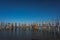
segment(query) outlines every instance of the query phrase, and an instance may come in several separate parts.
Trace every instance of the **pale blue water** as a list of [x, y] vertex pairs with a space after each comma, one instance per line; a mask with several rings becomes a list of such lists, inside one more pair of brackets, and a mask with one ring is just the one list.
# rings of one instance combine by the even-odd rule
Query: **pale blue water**
[[45, 40], [54, 39], [60, 39], [60, 33], [59, 35], [60, 32], [56, 32], [55, 28], [53, 33], [51, 30], [50, 32], [46, 30], [47, 31], [43, 32], [42, 29], [38, 30], [38, 32], [33, 32], [28, 29], [30, 28], [26, 28], [26, 31], [22, 31], [22, 29], [21, 27], [19, 31], [17, 27], [16, 30], [10, 30], [8, 31], [4, 30], [0, 31], [0, 40], [40, 40], [45, 39], [43, 40], [47, 39]]

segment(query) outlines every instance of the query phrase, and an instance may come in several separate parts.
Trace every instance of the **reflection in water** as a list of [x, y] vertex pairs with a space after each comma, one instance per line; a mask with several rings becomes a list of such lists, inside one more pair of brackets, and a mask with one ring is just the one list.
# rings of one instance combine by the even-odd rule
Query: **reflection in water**
[[22, 40], [43, 40], [41, 39], [45, 40], [46, 38], [46, 40], [53, 39], [59, 39], [60, 37], [60, 33], [59, 35], [60, 32], [56, 32], [55, 28], [54, 31], [55, 32], [44, 30], [43, 32], [42, 29], [39, 28], [37, 32], [33, 31], [34, 30], [30, 31], [28, 27], [27, 27], [25, 31], [22, 30], [22, 28], [18, 29], [17, 27], [15, 31], [14, 29], [12, 30], [8, 30], [8, 31], [4, 29], [5, 30], [0, 31], [0, 40], [6, 40], [4, 39], [9, 40], [19, 40], [17, 39]]

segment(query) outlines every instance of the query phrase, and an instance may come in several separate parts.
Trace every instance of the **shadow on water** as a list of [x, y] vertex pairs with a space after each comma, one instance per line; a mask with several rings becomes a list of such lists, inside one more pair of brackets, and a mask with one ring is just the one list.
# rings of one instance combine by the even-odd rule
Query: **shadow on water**
[[20, 29], [16, 28], [15, 30], [4, 30], [0, 31], [0, 40], [55, 40], [56, 38], [56, 40], [60, 39], [60, 36], [59, 32], [55, 32], [44, 30], [45, 31], [40, 30], [36, 31], [32, 31], [27, 28], [26, 29], [24, 32], [21, 27]]

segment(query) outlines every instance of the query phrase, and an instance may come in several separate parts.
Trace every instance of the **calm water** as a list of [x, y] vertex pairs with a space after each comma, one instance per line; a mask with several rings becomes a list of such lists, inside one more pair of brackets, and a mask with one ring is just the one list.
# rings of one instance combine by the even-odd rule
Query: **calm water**
[[26, 31], [22, 31], [22, 29], [21, 27], [19, 31], [17, 27], [16, 30], [8, 30], [10, 31], [4, 30], [0, 31], [0, 40], [59, 40], [60, 38], [60, 32], [56, 32], [54, 29], [54, 32], [45, 30], [43, 32], [42, 29], [38, 30], [38, 32], [35, 32], [31, 31], [27, 28], [26, 27]]

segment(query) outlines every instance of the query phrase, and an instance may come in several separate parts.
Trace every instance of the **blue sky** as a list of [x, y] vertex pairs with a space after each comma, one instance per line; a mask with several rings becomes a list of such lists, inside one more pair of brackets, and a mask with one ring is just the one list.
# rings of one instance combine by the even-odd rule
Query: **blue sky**
[[60, 17], [60, 1], [58, 0], [48, 0], [50, 1], [46, 0], [47, 1], [43, 0], [0, 0], [0, 21], [7, 22], [19, 22], [24, 23], [22, 22], [28, 23], [35, 22], [39, 22], [44, 20], [48, 21], [46, 20], [54, 18], [55, 21], [57, 15], [58, 16]]

